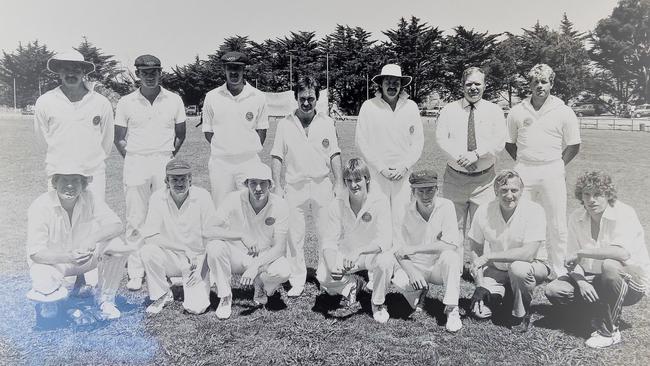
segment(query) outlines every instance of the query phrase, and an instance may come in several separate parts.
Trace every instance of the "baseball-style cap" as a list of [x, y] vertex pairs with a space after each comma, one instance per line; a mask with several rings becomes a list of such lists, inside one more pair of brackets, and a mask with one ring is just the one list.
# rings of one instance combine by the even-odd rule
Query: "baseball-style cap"
[[133, 65], [138, 69], [161, 69], [161, 63], [160, 59], [154, 56], [149, 54], [145, 54], [137, 57]]
[[189, 163], [183, 160], [176, 158], [174, 158], [167, 163], [166, 168], [166, 175], [185, 175], [191, 173], [191, 167]]
[[424, 170], [419, 170], [412, 173], [409, 178], [409, 182], [412, 188], [430, 187], [437, 186], [438, 181], [438, 177], [436, 172], [432, 170], [426, 169], [422, 169]]
[[66, 64], [79, 64], [83, 69], [85, 75], [95, 70], [95, 65], [91, 62], [85, 61], [84, 56], [78, 51], [73, 49], [73, 50], [66, 52], [59, 53], [51, 57], [47, 62], [47, 69], [54, 73], [58, 73], [61, 68]]
[[225, 54], [221, 57], [221, 61], [225, 64], [234, 64], [245, 65], [249, 64], [249, 60], [248, 56], [243, 53], [236, 51], [230, 51]]
[[271, 170], [269, 166], [260, 162], [259, 163], [251, 164], [245, 171], [245, 179], [253, 179], [268, 180], [272, 181], [272, 175]]

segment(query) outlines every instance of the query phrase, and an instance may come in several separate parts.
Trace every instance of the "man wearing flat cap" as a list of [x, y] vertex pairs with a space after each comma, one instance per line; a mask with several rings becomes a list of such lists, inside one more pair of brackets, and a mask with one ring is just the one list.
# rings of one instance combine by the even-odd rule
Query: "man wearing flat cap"
[[202, 129], [211, 147], [211, 153], [208, 165], [213, 201], [217, 208], [226, 194], [237, 189], [237, 185], [244, 180], [243, 173], [248, 165], [260, 162], [258, 154], [262, 149], [268, 127], [268, 119], [265, 95], [244, 80], [244, 70], [249, 61], [247, 56], [240, 52], [228, 52], [221, 57], [225, 72], [226, 83], [208, 92], [204, 100]]
[[412, 194], [416, 198], [406, 209], [400, 234], [396, 236], [398, 240], [395, 253], [399, 266], [394, 275], [392, 282], [404, 295], [412, 308], [421, 309], [430, 284], [444, 285], [444, 294], [443, 303], [446, 307], [445, 311], [448, 316], [446, 329], [452, 333], [461, 329], [462, 325], [458, 308], [458, 303], [460, 288], [460, 262], [457, 250], [460, 243], [456, 222], [454, 203], [444, 198], [436, 196], [438, 184], [437, 174], [430, 170], [421, 170], [412, 173], [409, 178]]
[[[126, 202], [127, 238], [134, 229], [139, 229], [145, 220], [149, 198], [152, 193], [164, 187], [165, 175], [165, 165], [179, 150], [185, 138], [186, 129], [184, 104], [180, 96], [161, 87], [160, 82], [162, 71], [160, 59], [152, 55], [145, 54], [135, 58], [136, 76], [140, 78], [140, 88], [120, 99], [116, 108], [115, 125], [115, 146], [124, 158], [123, 180]], [[127, 289], [140, 290], [144, 275], [144, 270], [138, 251], [129, 256]]]
[[417, 105], [408, 96], [403, 89], [410, 84], [412, 78], [408, 76], [402, 76], [401, 66], [394, 64], [387, 64], [382, 69], [380, 74], [373, 77], [372, 81], [379, 86], [379, 91], [374, 98], [364, 102], [360, 110], [356, 128], [355, 143], [368, 165], [372, 179], [371, 183], [375, 192], [386, 197], [390, 203], [394, 234], [400, 230], [405, 208], [409, 201], [410, 193], [406, 176], [421, 155], [424, 141], [422, 124]]
[[93, 90], [95, 84], [87, 83], [84, 79], [85, 75], [94, 71], [95, 67], [91, 62], [85, 61], [83, 55], [74, 49], [70, 51], [57, 54], [48, 60], [47, 65], [48, 70], [58, 75], [62, 81], [60, 86], [47, 92], [38, 98], [35, 105], [34, 126], [38, 142], [46, 147], [46, 173], [49, 179], [62, 165], [73, 164], [78, 167], [84, 175], [93, 177], [88, 184], [88, 190], [92, 192], [96, 200], [104, 201], [106, 187], [105, 160], [111, 152], [113, 137], [113, 110], [108, 99]]

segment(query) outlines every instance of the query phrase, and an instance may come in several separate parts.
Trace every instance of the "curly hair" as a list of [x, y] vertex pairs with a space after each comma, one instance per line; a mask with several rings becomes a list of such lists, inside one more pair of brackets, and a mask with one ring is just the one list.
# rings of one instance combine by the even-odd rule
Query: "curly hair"
[[613, 206], [617, 198], [617, 193], [615, 185], [612, 182], [611, 176], [602, 171], [588, 171], [579, 176], [576, 183], [574, 193], [576, 198], [583, 204], [584, 204], [582, 197], [585, 193], [596, 195], [601, 195], [607, 197], [608, 203]]
[[540, 78], [547, 77], [550, 83], [553, 84], [555, 77], [555, 73], [551, 67], [546, 64], [537, 64], [532, 67], [527, 76], [529, 80], [537, 79]]
[[498, 192], [499, 188], [504, 185], [507, 184], [508, 180], [513, 179], [517, 179], [519, 182], [522, 189], [524, 188], [524, 184], [522, 179], [519, 174], [515, 171], [511, 169], [504, 169], [499, 172], [496, 176], [494, 182], [494, 187], [495, 193]]

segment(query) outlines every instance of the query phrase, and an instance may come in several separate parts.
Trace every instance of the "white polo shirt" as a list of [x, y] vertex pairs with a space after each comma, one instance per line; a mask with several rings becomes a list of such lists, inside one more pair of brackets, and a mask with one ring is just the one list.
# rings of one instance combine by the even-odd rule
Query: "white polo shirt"
[[[537, 203], [524, 199], [520, 199], [514, 213], [507, 222], [503, 218], [498, 200], [494, 200], [488, 203], [479, 206], [475, 214], [468, 234], [470, 238], [479, 244], [484, 245], [485, 253], [498, 252], [521, 247], [526, 243], [546, 241], [546, 221], [544, 209]], [[546, 250], [542, 242], [535, 259], [546, 260]], [[493, 263], [497, 269], [505, 271], [509, 269], [510, 263], [498, 263]]]
[[378, 92], [375, 97], [364, 102], [360, 110], [356, 127], [355, 142], [365, 160], [371, 167], [379, 172], [389, 167], [396, 168], [405, 167], [409, 169], [417, 162], [421, 155], [424, 141], [422, 123], [417, 106], [405, 93], [400, 94], [395, 110], [391, 109], [390, 105], [384, 101]]
[[[219, 226], [232, 231], [246, 233], [252, 236], [260, 246], [261, 250], [269, 248], [274, 244], [274, 240], [280, 236], [288, 234], [289, 216], [289, 210], [286, 202], [280, 196], [270, 193], [269, 200], [266, 205], [259, 213], [255, 213], [249, 201], [249, 189], [243, 189], [228, 194], [217, 210], [216, 221]], [[242, 242], [237, 242], [238, 244], [243, 246]]]
[[299, 119], [294, 113], [287, 116], [279, 122], [276, 130], [273, 147], [270, 154], [286, 162], [286, 182], [292, 184], [311, 179], [320, 179], [328, 176], [330, 171], [331, 158], [335, 155], [340, 153], [334, 121], [326, 115], [319, 112], [314, 117], [308, 128], [308, 136]]
[[[646, 286], [650, 284], [647, 279], [650, 274], [650, 259], [644, 237], [644, 230], [634, 209], [621, 201], [617, 200], [613, 207], [608, 205], [603, 214], [600, 221], [600, 230], [596, 241], [591, 236], [591, 218], [583, 206], [579, 207], [569, 216], [568, 225], [567, 255], [572, 255], [583, 249], [601, 248], [611, 245], [619, 246], [625, 249], [631, 256], [627, 263], [640, 266], [644, 270], [646, 277]], [[580, 264], [587, 273], [602, 273], [602, 260], [582, 258]]]
[[220, 157], [239, 155], [255, 154], [262, 150], [262, 145], [256, 130], [261, 129], [268, 129], [269, 125], [265, 94], [247, 83], [239, 95], [233, 96], [228, 90], [225, 84], [207, 93], [204, 102], [202, 131], [215, 133], [211, 141], [211, 152], [213, 156]]
[[38, 98], [35, 105], [34, 127], [38, 142], [46, 144], [47, 149], [46, 158], [46, 171], [48, 176], [53, 174], [62, 165], [76, 164], [88, 175], [97, 169], [104, 166], [104, 161], [110, 153], [113, 144], [114, 128], [113, 110], [108, 99], [93, 90], [95, 84], [85, 83], [88, 92], [79, 102], [71, 102], [58, 87], [47, 92]]
[[391, 212], [388, 200], [382, 195], [369, 193], [363, 206], [356, 217], [351, 208], [348, 195], [336, 198], [328, 207], [326, 227], [322, 245], [322, 249], [336, 249], [343, 253], [350, 253], [356, 248], [372, 244], [378, 245], [384, 253], [392, 250], [392, 229]]
[[160, 234], [162, 240], [158, 241], [164, 249], [187, 253], [189, 258], [205, 252], [205, 245], [210, 237], [210, 229], [216, 224], [216, 213], [209, 192], [203, 188], [191, 186], [188, 196], [179, 209], [173, 199], [168, 188], [163, 188], [153, 193], [149, 201], [149, 208], [145, 223], [141, 229], [141, 233], [145, 237], [156, 234]]
[[[436, 196], [434, 199], [434, 208], [427, 222], [418, 211], [416, 205], [416, 201], [411, 202], [406, 209], [403, 222], [400, 245], [409, 246], [417, 246], [425, 244], [430, 244], [436, 241], [440, 240], [458, 247], [460, 242], [454, 203], [447, 199]], [[409, 255], [409, 259], [413, 262], [430, 266], [433, 265], [438, 258], [440, 254], [432, 254], [418, 253], [413, 255]]]
[[556, 161], [562, 158], [563, 145], [573, 145], [581, 143], [579, 121], [571, 108], [565, 105], [563, 101], [556, 97], [551, 95], [547, 99], [538, 112], [534, 110], [529, 97], [513, 107], [507, 118], [508, 135], [507, 142], [517, 144], [517, 159], [528, 163], [546, 163]]
[[183, 101], [179, 95], [162, 88], [152, 104], [142, 94], [139, 89], [121, 98], [117, 104], [115, 120], [115, 125], [127, 128], [127, 144], [126, 149], [127, 153], [145, 154], [170, 152], [174, 151], [175, 125], [185, 122], [186, 118]]
[[71, 221], [66, 211], [62, 206], [57, 192], [53, 190], [40, 195], [30, 206], [28, 210], [27, 250], [28, 264], [32, 263], [30, 256], [44, 249], [53, 249], [62, 252], [80, 249], [82, 244], [95, 232], [105, 226], [121, 222], [118, 216], [101, 200], [94, 200], [90, 191], [83, 191], [75, 205]]
[[[475, 109], [474, 114], [476, 145], [476, 151], [480, 157], [476, 163], [476, 171], [482, 171], [494, 165], [496, 161], [496, 156], [504, 147], [506, 135], [506, 125], [502, 109], [497, 105], [485, 100], [480, 100], [474, 104]], [[468, 122], [470, 111], [470, 103], [463, 98], [446, 105], [441, 111], [437, 120], [436, 137], [437, 144], [448, 154], [448, 164], [455, 170], [467, 172], [467, 169], [457, 164], [458, 157], [467, 151]]]

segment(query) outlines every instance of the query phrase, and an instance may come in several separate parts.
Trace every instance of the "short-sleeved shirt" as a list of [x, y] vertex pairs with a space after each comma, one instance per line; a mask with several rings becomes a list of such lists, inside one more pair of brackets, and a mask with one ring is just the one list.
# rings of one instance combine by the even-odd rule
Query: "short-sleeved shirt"
[[[644, 270], [646, 278], [645, 285], [649, 288], [650, 260], [645, 241], [643, 228], [634, 209], [621, 201], [617, 200], [613, 206], [608, 206], [603, 213], [600, 222], [600, 230], [596, 241], [591, 237], [591, 218], [584, 207], [579, 207], [569, 216], [568, 229], [567, 254], [571, 255], [575, 254], [581, 249], [593, 249], [614, 245], [622, 247], [630, 254], [630, 258], [626, 263], [638, 265]], [[602, 273], [602, 260], [583, 258], [579, 263], [587, 273]]]
[[269, 125], [265, 94], [246, 82], [242, 91], [237, 96], [233, 96], [227, 88], [225, 84], [207, 93], [204, 102], [202, 131], [214, 133], [211, 143], [211, 155], [219, 157], [255, 154], [262, 150], [262, 145], [256, 130], [268, 129]]
[[[474, 216], [468, 236], [477, 243], [484, 246], [486, 253], [499, 252], [522, 247], [527, 243], [542, 241], [546, 241], [546, 221], [544, 209], [537, 203], [524, 199], [520, 199], [514, 213], [506, 223], [503, 217], [498, 199], [479, 206]], [[543, 261], [547, 259], [546, 251], [543, 242], [535, 258]], [[494, 266], [500, 270], [507, 270], [511, 264], [494, 262]]]
[[529, 97], [513, 107], [507, 118], [508, 134], [507, 141], [517, 145], [517, 159], [525, 162], [544, 163], [556, 161], [562, 158], [563, 145], [575, 145], [581, 143], [579, 122], [573, 110], [558, 98], [554, 96], [549, 96], [538, 112], [534, 110]]
[[104, 226], [121, 222], [118, 216], [101, 200], [94, 200], [90, 191], [83, 191], [79, 197], [73, 210], [72, 219], [70, 219], [67, 212], [62, 206], [57, 193], [54, 189], [41, 195], [30, 205], [28, 212], [27, 252], [28, 262], [31, 266], [31, 255], [45, 249], [52, 249], [63, 252], [89, 248], [80, 248], [85, 241]]
[[333, 120], [323, 113], [316, 113], [308, 128], [307, 135], [299, 119], [295, 114], [291, 114], [279, 122], [276, 130], [273, 147], [269, 155], [278, 157], [286, 162], [286, 181], [290, 184], [298, 183], [305, 180], [326, 178], [330, 171], [331, 158], [335, 155], [340, 153], [335, 126]]
[[[487, 169], [495, 164], [497, 155], [504, 147], [506, 131], [506, 126], [502, 109], [496, 104], [481, 99], [475, 105], [474, 118], [476, 142], [476, 151], [481, 158], [475, 163], [477, 172]], [[470, 103], [464, 98], [448, 104], [442, 109], [436, 123], [436, 140], [438, 144], [448, 155], [448, 163], [453, 169], [466, 172], [467, 170], [456, 162], [459, 156], [467, 151], [468, 122], [470, 113]]]
[[47, 148], [46, 159], [46, 172], [48, 176], [54, 174], [60, 167], [73, 165], [79, 167], [86, 174], [90, 175], [99, 168], [104, 166], [104, 161], [110, 153], [113, 145], [114, 127], [113, 109], [108, 99], [93, 90], [94, 84], [85, 83], [88, 92], [79, 102], [71, 102], [62, 91], [60, 87], [50, 90], [38, 98], [35, 105], [34, 127], [38, 142], [44, 142]]
[[[435, 197], [434, 202], [434, 208], [427, 222], [418, 211], [416, 201], [411, 202], [406, 209], [403, 222], [401, 239], [404, 241], [399, 245], [412, 246], [417, 246], [434, 242], [440, 240], [458, 247], [460, 242], [454, 203], [447, 199], [440, 197]], [[438, 258], [440, 254], [417, 253], [409, 256], [410, 260], [416, 263], [428, 265], [432, 265]]]
[[392, 250], [392, 229], [391, 212], [388, 200], [381, 194], [368, 193], [366, 201], [356, 216], [351, 208], [348, 195], [341, 195], [332, 202], [328, 208], [325, 234], [323, 236], [322, 249], [336, 249], [343, 253], [351, 253], [354, 249], [372, 244], [379, 246], [384, 253]]
[[288, 234], [289, 220], [289, 210], [286, 201], [280, 196], [270, 193], [268, 203], [256, 214], [250, 203], [248, 189], [242, 189], [228, 194], [217, 210], [217, 225], [229, 230], [245, 233], [251, 236], [258, 244], [260, 250], [267, 249], [274, 245], [277, 238]]
[[155, 241], [165, 249], [181, 252], [185, 252], [189, 256], [195, 256], [205, 252], [205, 245], [210, 237], [211, 229], [216, 223], [216, 212], [209, 193], [205, 189], [195, 186], [191, 186], [188, 196], [179, 209], [174, 201], [168, 188], [163, 188], [153, 193], [150, 198], [148, 212], [145, 223], [141, 229], [142, 235], [146, 237], [156, 234], [160, 235], [162, 240]]
[[117, 104], [115, 120], [115, 125], [127, 128], [127, 142], [126, 149], [127, 153], [146, 154], [170, 152], [174, 151], [175, 125], [185, 122], [186, 118], [183, 101], [180, 96], [161, 87], [160, 93], [156, 97], [153, 104], [143, 96], [139, 89], [121, 98]]

